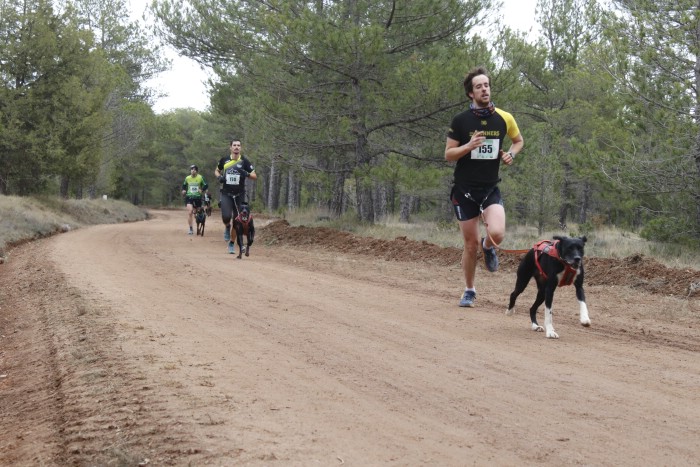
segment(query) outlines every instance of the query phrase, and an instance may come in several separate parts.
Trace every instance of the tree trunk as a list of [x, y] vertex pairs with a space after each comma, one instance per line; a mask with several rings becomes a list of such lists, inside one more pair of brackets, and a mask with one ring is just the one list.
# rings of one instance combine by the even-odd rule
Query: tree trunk
[[413, 203], [413, 196], [406, 194], [402, 194], [400, 197], [400, 222], [409, 223], [410, 219], [411, 208]]
[[389, 213], [394, 214], [396, 213], [396, 194], [397, 182], [393, 181], [386, 186], [387, 191], [386, 196], [389, 204], [388, 209], [389, 209]]
[[538, 216], [538, 235], [540, 236], [544, 233], [545, 227], [546, 204], [545, 199], [545, 190], [547, 186], [547, 178], [546, 174], [542, 173], [540, 175], [540, 190]]
[[333, 217], [340, 217], [343, 211], [344, 205], [344, 193], [346, 174], [343, 172], [338, 172], [336, 176], [334, 181], [331, 200], [329, 208], [330, 212]]
[[373, 222], [379, 222], [386, 218], [387, 214], [387, 193], [386, 186], [382, 183], [376, 183], [374, 188], [373, 205]]
[[[700, 192], [696, 186], [693, 196], [695, 203], [696, 220], [696, 224], [695, 235], [694, 233], [695, 238], [700, 239]], [[696, 170], [698, 178], [700, 178], [700, 149], [696, 149], [695, 159]]]
[[257, 199], [256, 194], [257, 190], [256, 189], [257, 184], [257, 180], [248, 180], [246, 183], [245, 189], [246, 193], [246, 198], [251, 204]]
[[[692, 193], [695, 204], [695, 213], [696, 217], [695, 222], [694, 237], [700, 240], [700, 189], [697, 185], [692, 188]], [[696, 173], [696, 180], [700, 178], [700, 132], [695, 136], [694, 158]], [[694, 67], [694, 79], [695, 89], [697, 90], [700, 85], [700, 54], [696, 49]], [[700, 38], [700, 22], [696, 22], [695, 27], [695, 44]], [[700, 96], [696, 90], [695, 98], [696, 102], [696, 109], [700, 101]], [[700, 8], [700, 0], [697, 3], [697, 8]]]
[[60, 177], [60, 182], [59, 193], [61, 198], [66, 199], [68, 198], [69, 184], [69, 178], [65, 175]]
[[256, 167], [256, 173], [258, 173], [258, 180], [262, 185], [262, 193], [261, 195], [265, 206], [267, 209], [267, 200], [269, 199], [270, 183], [269, 168], [267, 165], [263, 165], [259, 171]]
[[538, 230], [538, 234], [540, 237], [544, 233], [546, 222], [546, 190], [548, 186], [548, 174], [546, 170], [546, 165], [543, 161], [547, 160], [549, 149], [549, 143], [546, 134], [542, 141], [540, 152], [540, 163], [537, 165], [544, 166], [539, 172], [540, 174], [540, 181], [539, 200], [537, 212]]
[[293, 211], [299, 206], [298, 195], [298, 183], [294, 169], [291, 167], [288, 168], [287, 199], [287, 208], [289, 211]]
[[374, 221], [373, 199], [371, 186], [367, 183], [364, 183], [356, 176], [356, 207], [358, 219], [365, 222], [373, 223]]
[[560, 228], [565, 229], [567, 224], [568, 214], [573, 208], [572, 202], [573, 196], [571, 184], [572, 184], [571, 165], [567, 163], [563, 163], [564, 175], [564, 179], [563, 179], [561, 195], [562, 195], [562, 200], [559, 211], [559, 224]]
[[[691, 235], [700, 241], [700, 188], [696, 182], [693, 186], [689, 187], [692, 198], [695, 204], [695, 227], [694, 231]], [[694, 153], [693, 157], [696, 172], [695, 175], [696, 180], [700, 179], [700, 133], [695, 137]], [[696, 62], [696, 83], [700, 83], [700, 58]], [[700, 31], [700, 22], [697, 27]]]
[[591, 195], [591, 185], [589, 182], [585, 182], [584, 184], [580, 210], [579, 213], [579, 223], [583, 224], [587, 222], [587, 215], [589, 208], [590, 201]]
[[268, 190], [267, 209], [270, 211], [276, 211], [279, 207], [279, 202], [280, 188], [279, 184], [280, 180], [278, 165], [276, 159], [273, 157], [270, 162], [270, 171], [268, 185]]

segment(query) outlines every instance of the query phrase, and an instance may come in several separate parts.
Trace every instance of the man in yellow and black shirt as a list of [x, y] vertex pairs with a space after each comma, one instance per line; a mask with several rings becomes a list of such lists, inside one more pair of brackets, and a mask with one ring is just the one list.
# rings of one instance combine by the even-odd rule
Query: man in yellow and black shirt
[[234, 245], [235, 233], [231, 235], [231, 221], [239, 215], [239, 206], [246, 201], [245, 194], [245, 185], [246, 179], [256, 180], [257, 178], [254, 167], [250, 161], [241, 154], [242, 146], [240, 139], [233, 139], [230, 144], [230, 155], [220, 159], [215, 170], [215, 174], [221, 184], [221, 197], [220, 202], [222, 221], [225, 225], [224, 240], [228, 242], [228, 250], [231, 254], [235, 253]]
[[182, 186], [182, 193], [185, 197], [185, 204], [187, 208], [188, 214], [189, 235], [193, 235], [193, 229], [194, 209], [202, 206], [203, 197], [208, 189], [208, 185], [202, 175], [198, 173], [198, 167], [195, 165], [191, 165], [190, 168], [191, 174], [186, 177]]
[[[505, 233], [505, 213], [499, 189], [498, 190], [500, 164], [512, 165], [515, 157], [523, 148], [523, 138], [512, 115], [495, 106], [491, 100], [490, 78], [483, 66], [469, 71], [464, 81], [465, 92], [471, 101], [470, 108], [454, 117], [447, 135], [445, 159], [456, 163], [451, 199], [464, 241], [462, 264], [466, 287], [458, 306], [472, 307], [476, 298], [475, 277], [477, 249], [482, 248], [487, 269], [494, 273], [498, 267], [496, 248], [503, 240]], [[488, 235], [480, 239], [479, 228], [479, 217], [482, 213]], [[504, 151], [503, 144], [506, 136], [511, 140], [509, 151]]]

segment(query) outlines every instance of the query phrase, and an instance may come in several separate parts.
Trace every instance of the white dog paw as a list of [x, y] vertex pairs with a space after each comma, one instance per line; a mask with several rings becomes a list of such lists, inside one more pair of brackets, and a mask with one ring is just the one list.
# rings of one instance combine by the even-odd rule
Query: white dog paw
[[590, 321], [588, 309], [586, 303], [583, 301], [579, 301], [580, 306], [580, 310], [579, 314], [580, 322], [583, 326], [587, 327], [591, 325], [591, 321]]
[[538, 332], [542, 332], [544, 331], [544, 327], [541, 326], [536, 324], [532, 323], [531, 328], [533, 331]]
[[514, 309], [514, 308], [510, 309], [507, 309], [505, 313], [507, 316], [511, 316], [513, 315], [515, 310]]
[[547, 331], [546, 338], [554, 339], [558, 339], [559, 337], [559, 335], [553, 330]]

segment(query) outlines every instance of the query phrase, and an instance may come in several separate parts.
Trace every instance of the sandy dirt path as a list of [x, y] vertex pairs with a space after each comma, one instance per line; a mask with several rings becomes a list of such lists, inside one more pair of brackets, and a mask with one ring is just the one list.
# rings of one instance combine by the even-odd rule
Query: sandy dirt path
[[86, 228], [18, 247], [3, 267], [0, 319], [0, 465], [455, 465], [698, 465], [700, 452], [700, 300], [649, 294], [629, 287], [593, 286], [587, 288], [592, 327], [579, 326], [573, 288], [559, 290], [555, 298], [555, 326], [561, 338], [553, 341], [529, 330], [528, 308], [534, 297], [534, 285], [520, 297], [515, 317], [503, 315], [514, 280], [513, 271], [477, 272], [477, 308], [464, 310], [456, 306], [461, 288], [460, 269], [417, 262], [389, 261], [325, 249], [267, 242], [262, 225], [250, 257], [239, 260], [227, 254], [217, 213], [209, 219], [204, 238], [187, 236], [182, 211], [156, 211], [151, 221]]

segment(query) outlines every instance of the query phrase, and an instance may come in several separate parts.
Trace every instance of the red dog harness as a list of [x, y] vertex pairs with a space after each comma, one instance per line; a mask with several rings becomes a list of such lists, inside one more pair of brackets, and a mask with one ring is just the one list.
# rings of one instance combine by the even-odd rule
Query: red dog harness
[[252, 214], [248, 212], [248, 216], [244, 219], [240, 212], [237, 217], [234, 219], [239, 222], [240, 222], [243, 227], [243, 234], [247, 236], [249, 228], [250, 221], [252, 218]]
[[563, 272], [558, 286], [566, 286], [572, 284], [577, 274], [577, 270], [561, 259], [556, 247], [560, 240], [550, 241], [552, 240], [543, 240], [534, 245], [535, 255], [535, 263], [541, 275], [546, 280], [547, 276], [540, 264], [539, 258], [542, 254], [546, 254], [562, 263], [565, 268]]

